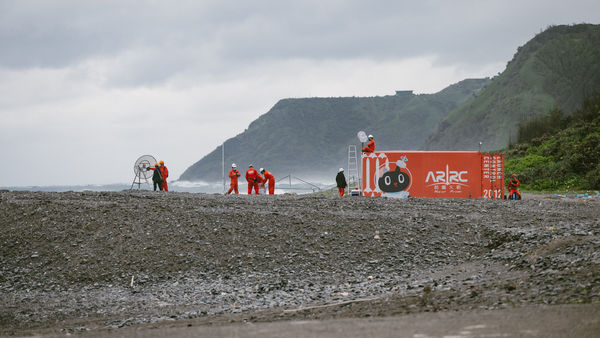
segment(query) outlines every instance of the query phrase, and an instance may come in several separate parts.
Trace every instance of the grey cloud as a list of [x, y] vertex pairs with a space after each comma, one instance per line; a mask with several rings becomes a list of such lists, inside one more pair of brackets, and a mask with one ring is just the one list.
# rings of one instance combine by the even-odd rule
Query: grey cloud
[[[571, 17], [563, 14], [565, 4], [561, 1], [506, 1], [502, 2], [472, 1], [301, 1], [206, 2], [202, 1], [152, 2], [144, 1], [40, 1], [3, 1], [0, 8], [0, 68], [63, 67], [93, 58], [110, 57], [118, 58], [127, 53], [137, 53], [136, 62], [121, 70], [109, 82], [118, 85], [128, 85], [160, 83], [175, 75], [188, 72], [193, 76], [201, 76], [205, 73], [220, 73], [274, 59], [304, 58], [311, 59], [398, 59], [436, 54], [440, 63], [454, 63], [481, 64], [508, 60], [520, 45], [549, 24], [565, 23]], [[600, 11], [599, 5], [592, 1], [582, 0], [568, 3], [574, 17], [588, 17]]]

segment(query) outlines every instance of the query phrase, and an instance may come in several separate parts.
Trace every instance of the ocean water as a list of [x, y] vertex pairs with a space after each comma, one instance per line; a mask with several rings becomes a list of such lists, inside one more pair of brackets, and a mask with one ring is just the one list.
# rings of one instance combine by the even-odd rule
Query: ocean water
[[[142, 181], [141, 184], [127, 184], [123, 183], [99, 185], [66, 185], [44, 186], [12, 186], [0, 187], [0, 190], [23, 191], [64, 192], [69, 191], [81, 192], [82, 191], [114, 191], [137, 190], [153, 190], [152, 181]], [[224, 193], [229, 187], [229, 182], [225, 185], [221, 182], [204, 182], [198, 181], [194, 182], [186, 181], [173, 181], [168, 183], [170, 193], [171, 192], [208, 193]], [[292, 193], [303, 194], [316, 192], [331, 189], [331, 186], [327, 186], [323, 184], [306, 184], [301, 182], [296, 183], [281, 182], [276, 184], [275, 194]], [[239, 194], [247, 194], [247, 184], [244, 182], [239, 182]]]

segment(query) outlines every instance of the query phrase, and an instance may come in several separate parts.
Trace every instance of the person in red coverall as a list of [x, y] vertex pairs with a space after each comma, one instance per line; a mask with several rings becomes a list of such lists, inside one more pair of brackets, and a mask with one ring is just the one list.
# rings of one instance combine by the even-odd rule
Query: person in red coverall
[[234, 190], [235, 194], [239, 194], [238, 185], [238, 179], [241, 175], [239, 171], [238, 172], [237, 167], [235, 163], [232, 163], [232, 168], [229, 173], [229, 176], [231, 180], [230, 183], [230, 187], [226, 194], [230, 194]]
[[166, 192], [168, 192], [167, 178], [169, 173], [167, 168], [164, 164], [164, 161], [161, 160], [159, 163], [160, 165], [160, 169], [161, 175], [163, 179], [162, 184], [163, 190]]
[[369, 154], [375, 151], [375, 143], [373, 135], [368, 135], [369, 142], [367, 146], [362, 148], [362, 152], [366, 154]]
[[512, 175], [512, 179], [508, 182], [509, 198], [510, 199], [514, 192], [518, 197], [516, 198], [519, 200], [521, 199], [521, 195], [519, 191], [518, 190], [520, 183], [517, 178], [517, 175], [513, 173]]
[[272, 174], [268, 171], [262, 168], [261, 167], [260, 172], [264, 175], [264, 179], [267, 183], [268, 181], [268, 186], [269, 194], [272, 195], [274, 194], [275, 184], [275, 179], [273, 174]]
[[266, 194], [266, 190], [265, 185], [266, 181], [260, 174], [257, 176], [258, 194], [260, 195], [264, 195]]
[[245, 176], [248, 183], [248, 195], [249, 195], [253, 194], [252, 193], [253, 188], [258, 196], [258, 190], [259, 188], [258, 183], [261, 178], [256, 169], [254, 169], [252, 164], [250, 164]]

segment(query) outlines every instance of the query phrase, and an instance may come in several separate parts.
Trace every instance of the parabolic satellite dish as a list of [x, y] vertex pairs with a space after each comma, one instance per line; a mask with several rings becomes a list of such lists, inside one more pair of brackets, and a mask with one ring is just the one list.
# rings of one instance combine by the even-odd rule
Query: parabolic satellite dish
[[368, 139], [367, 134], [363, 131], [359, 131], [357, 135], [359, 140], [360, 140], [360, 142], [364, 143], [368, 141]]
[[139, 158], [136, 161], [134, 165], [134, 172], [136, 176], [139, 176], [144, 179], [149, 179], [152, 177], [153, 173], [147, 170], [147, 168], [152, 167], [154, 167], [155, 163], [157, 163], [157, 161], [153, 156], [149, 155], [144, 155]]
[[134, 164], [134, 172], [135, 176], [134, 180], [130, 189], [132, 189], [134, 184], [138, 184], [138, 189], [139, 189], [143, 179], [147, 184], [149, 179], [152, 177], [153, 174], [154, 173], [147, 169], [153, 167], [157, 161], [153, 156], [149, 155], [144, 155], [139, 157]]

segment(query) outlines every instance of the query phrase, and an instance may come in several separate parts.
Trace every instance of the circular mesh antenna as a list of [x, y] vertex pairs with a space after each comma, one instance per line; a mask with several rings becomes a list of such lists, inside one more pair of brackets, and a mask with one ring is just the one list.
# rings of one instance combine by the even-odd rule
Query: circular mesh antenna
[[153, 168], [157, 160], [153, 156], [149, 155], [143, 155], [137, 159], [134, 165], [134, 172], [137, 177], [144, 179], [150, 179], [154, 173], [146, 168]]
[[363, 131], [359, 131], [357, 134], [358, 139], [359, 137], [360, 142], [364, 143], [368, 141], [368, 138], [365, 132]]

